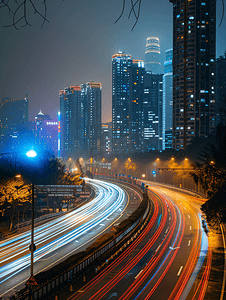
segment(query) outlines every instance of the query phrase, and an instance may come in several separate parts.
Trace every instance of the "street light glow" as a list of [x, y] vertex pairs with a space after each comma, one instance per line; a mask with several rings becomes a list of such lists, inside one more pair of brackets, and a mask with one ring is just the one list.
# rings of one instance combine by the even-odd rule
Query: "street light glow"
[[37, 155], [36, 151], [32, 149], [33, 150], [30, 150], [26, 153], [27, 157], [33, 158], [37, 156]]

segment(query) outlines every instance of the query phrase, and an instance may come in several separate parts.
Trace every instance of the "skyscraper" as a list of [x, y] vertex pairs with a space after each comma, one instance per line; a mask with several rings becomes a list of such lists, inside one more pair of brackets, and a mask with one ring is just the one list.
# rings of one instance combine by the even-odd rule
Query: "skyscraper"
[[131, 153], [138, 152], [142, 152], [143, 150], [143, 108], [144, 86], [144, 77], [145, 73], [144, 64], [142, 60], [133, 60], [133, 64], [129, 68], [129, 150]]
[[100, 155], [101, 145], [101, 117], [102, 95], [102, 87], [101, 83], [91, 81], [85, 84], [81, 85], [82, 89], [82, 106], [84, 109], [84, 113], [85, 123], [84, 127], [85, 131], [85, 145], [88, 146], [88, 156], [96, 156], [96, 157]]
[[220, 56], [220, 57], [216, 59], [216, 125], [222, 122], [223, 120], [223, 115], [222, 110], [223, 106], [225, 109], [226, 101], [226, 51], [224, 55], [225, 56]]
[[24, 97], [26, 98], [16, 99], [4, 98], [0, 104], [0, 132], [1, 136], [0, 147], [6, 149], [3, 151], [9, 151], [16, 147], [18, 143], [19, 137], [21, 135], [22, 125], [28, 121], [28, 98]]
[[144, 74], [145, 72], [143, 60], [133, 60], [131, 55], [119, 52], [112, 57], [112, 128], [112, 149], [115, 154], [121, 154], [132, 153], [142, 151], [143, 147], [142, 130], [142, 113], [143, 92]]
[[162, 115], [163, 107], [162, 109], [163, 89], [163, 74], [153, 74], [146, 72], [144, 76], [144, 86], [143, 109], [143, 130], [144, 148], [144, 152], [148, 152], [153, 150], [157, 150], [162, 151]]
[[216, 27], [216, 0], [193, 0], [189, 1], [179, 0], [170, 0], [173, 4], [173, 149], [185, 149], [191, 142], [194, 137], [207, 137], [214, 130], [215, 122], [215, 70], [214, 63], [215, 59]]
[[108, 122], [106, 123], [102, 123], [101, 130], [101, 147], [102, 157], [106, 157], [110, 155], [112, 150], [112, 122]]
[[102, 88], [100, 83], [91, 82], [78, 86], [72, 86], [60, 91], [60, 157], [67, 158], [71, 157], [76, 158], [81, 156], [84, 158], [88, 158], [91, 156], [100, 154], [101, 123], [101, 102]]
[[148, 37], [146, 41], [145, 60], [145, 69], [146, 71], [150, 71], [154, 74], [159, 74], [160, 72], [160, 65], [161, 67], [160, 60], [160, 47], [159, 38], [155, 37]]
[[60, 98], [60, 118], [61, 116], [60, 125], [61, 129], [60, 154], [62, 158], [76, 157], [79, 143], [78, 138], [79, 126], [81, 126], [81, 114], [79, 110], [79, 105], [81, 101], [81, 86], [73, 86], [64, 89], [59, 92]]
[[114, 154], [120, 154], [129, 152], [129, 145], [130, 141], [129, 130], [130, 123], [129, 116], [129, 68], [132, 64], [132, 56], [121, 52], [116, 53], [118, 54], [113, 55], [112, 60], [112, 149]]
[[166, 50], [166, 59], [164, 63], [163, 87], [163, 126], [162, 130], [163, 130], [162, 134], [163, 138], [163, 150], [165, 150], [165, 148], [172, 148], [172, 138], [173, 116], [173, 69], [172, 65], [173, 53], [173, 49], [170, 49]]

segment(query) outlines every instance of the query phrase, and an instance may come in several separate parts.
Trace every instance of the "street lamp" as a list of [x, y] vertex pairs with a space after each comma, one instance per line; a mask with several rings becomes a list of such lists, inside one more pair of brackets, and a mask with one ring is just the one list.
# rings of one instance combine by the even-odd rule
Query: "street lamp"
[[[34, 178], [32, 177], [32, 210], [32, 220], [31, 225], [32, 223], [31, 230], [31, 243], [29, 249], [30, 247], [31, 257], [31, 275], [29, 280], [33, 280], [33, 262], [34, 252], [36, 249], [36, 247], [34, 243]], [[32, 158], [36, 157], [37, 155], [36, 151], [32, 150], [29, 150], [26, 154], [27, 157]]]

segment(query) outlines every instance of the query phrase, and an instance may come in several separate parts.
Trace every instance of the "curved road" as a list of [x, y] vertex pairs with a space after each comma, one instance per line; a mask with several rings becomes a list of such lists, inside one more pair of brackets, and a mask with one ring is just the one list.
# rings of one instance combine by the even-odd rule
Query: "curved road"
[[[83, 246], [88, 244], [99, 235], [113, 224], [116, 220], [120, 218], [128, 203], [128, 198], [126, 194], [121, 188], [114, 184], [105, 182], [87, 179], [96, 191], [96, 196], [93, 200], [79, 208], [47, 223], [35, 228], [35, 242], [37, 249], [34, 253], [34, 274], [49, 267], [63, 259], [67, 256], [80, 250]], [[30, 231], [29, 231], [0, 242], [0, 297], [5, 297], [17, 289], [19, 285], [27, 280], [30, 275], [30, 253], [28, 249], [30, 242]]]
[[[69, 299], [97, 299], [115, 299], [119, 300], [134, 299], [168, 299], [172, 300], [179, 299], [203, 299], [207, 285], [209, 272], [209, 267], [211, 255], [208, 251], [208, 239], [201, 225], [201, 220], [200, 205], [205, 201], [192, 196], [172, 188], [147, 182], [144, 183], [149, 185], [148, 191], [153, 203], [153, 213], [147, 226], [134, 242], [105, 269], [101, 272], [90, 282], [77, 292], [72, 295]], [[207, 262], [205, 271], [203, 275], [203, 282], [199, 285], [197, 291], [193, 286], [198, 273], [202, 265], [207, 254]], [[192, 298], [196, 294], [197, 298]]]

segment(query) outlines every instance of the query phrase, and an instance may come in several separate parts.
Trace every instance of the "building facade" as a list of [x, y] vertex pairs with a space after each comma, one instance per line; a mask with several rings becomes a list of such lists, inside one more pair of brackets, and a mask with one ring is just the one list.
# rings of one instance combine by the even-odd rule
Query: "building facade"
[[220, 57], [216, 59], [216, 125], [220, 124], [222, 121], [226, 121], [222, 119], [226, 116], [223, 115], [222, 108], [224, 108], [225, 110], [226, 104], [226, 51], [224, 55], [225, 56], [220, 56]]
[[144, 148], [143, 132], [144, 116], [143, 110], [144, 92], [144, 79], [145, 73], [144, 64], [142, 60], [133, 60], [132, 64], [129, 68], [129, 152], [133, 153], [138, 152], [143, 152]]
[[159, 38], [155, 37], [148, 37], [146, 41], [145, 60], [145, 70], [148, 71], [152, 72], [154, 74], [160, 74], [160, 65], [161, 67], [160, 58], [160, 43]]
[[129, 90], [130, 86], [129, 69], [132, 65], [133, 61], [131, 55], [118, 52], [117, 54], [113, 55], [112, 60], [112, 147], [113, 153], [117, 154], [128, 153], [130, 145], [130, 138], [129, 129], [130, 125], [129, 114], [129, 103], [130, 99]]
[[102, 91], [102, 87], [100, 83], [90, 82], [79, 86], [72, 86], [60, 91], [60, 157], [65, 158], [73, 157], [75, 159], [79, 157], [87, 158], [91, 156], [96, 156], [100, 155], [101, 124], [101, 113]]
[[193, 0], [189, 1], [175, 0], [170, 0], [173, 5], [173, 148], [177, 150], [182, 149], [186, 149], [187, 145], [191, 143], [192, 139], [196, 137], [208, 137], [215, 127], [215, 67], [214, 67], [216, 47], [216, 0]]
[[162, 106], [163, 102], [163, 74], [153, 74], [146, 71], [144, 78], [144, 88], [143, 111], [143, 128], [144, 148], [144, 152], [149, 152], [155, 150], [162, 151], [162, 132], [163, 114], [162, 116], [163, 108]]
[[1, 151], [7, 151], [5, 152], [11, 151], [16, 149], [19, 144], [22, 137], [23, 133], [27, 133], [25, 124], [28, 122], [28, 97], [26, 98], [14, 99], [8, 98], [4, 98], [0, 104], [0, 132], [1, 136], [0, 145]]
[[68, 158], [76, 155], [76, 151], [78, 147], [78, 124], [81, 124], [78, 119], [79, 114], [78, 109], [79, 104], [81, 100], [81, 86], [72, 86], [59, 91], [60, 97], [60, 119], [61, 117], [60, 124], [61, 135], [60, 146], [60, 157], [69, 159]]
[[172, 64], [173, 54], [173, 49], [169, 49], [167, 50], [166, 51], [166, 59], [164, 63], [163, 87], [163, 123], [162, 127], [163, 131], [162, 132], [163, 144], [162, 146], [164, 151], [167, 148], [172, 148], [172, 141], [173, 119], [173, 68]]
[[84, 125], [85, 133], [85, 138], [88, 151], [88, 156], [93, 156], [97, 157], [100, 156], [101, 144], [101, 116], [102, 112], [101, 108], [102, 104], [102, 87], [101, 83], [93, 82], [89, 82], [81, 86], [83, 95], [82, 100], [83, 105], [85, 114], [85, 127]]
[[145, 71], [143, 60], [136, 60], [132, 59], [131, 55], [122, 53], [121, 52], [114, 55], [112, 59], [112, 85], [113, 89], [112, 94], [112, 150], [115, 155], [128, 155], [140, 152], [146, 152], [154, 150], [162, 151], [162, 105], [163, 81], [162, 74], [153, 74]]
[[44, 149], [50, 151], [57, 157], [58, 155], [58, 121], [57, 119], [53, 120], [50, 118], [48, 119], [46, 119], [41, 122], [38, 127], [38, 144], [42, 146], [43, 148]]
[[101, 130], [101, 157], [105, 157], [105, 158], [109, 157], [110, 154], [111, 156], [112, 146], [112, 122], [105, 122], [107, 123], [102, 123]]

